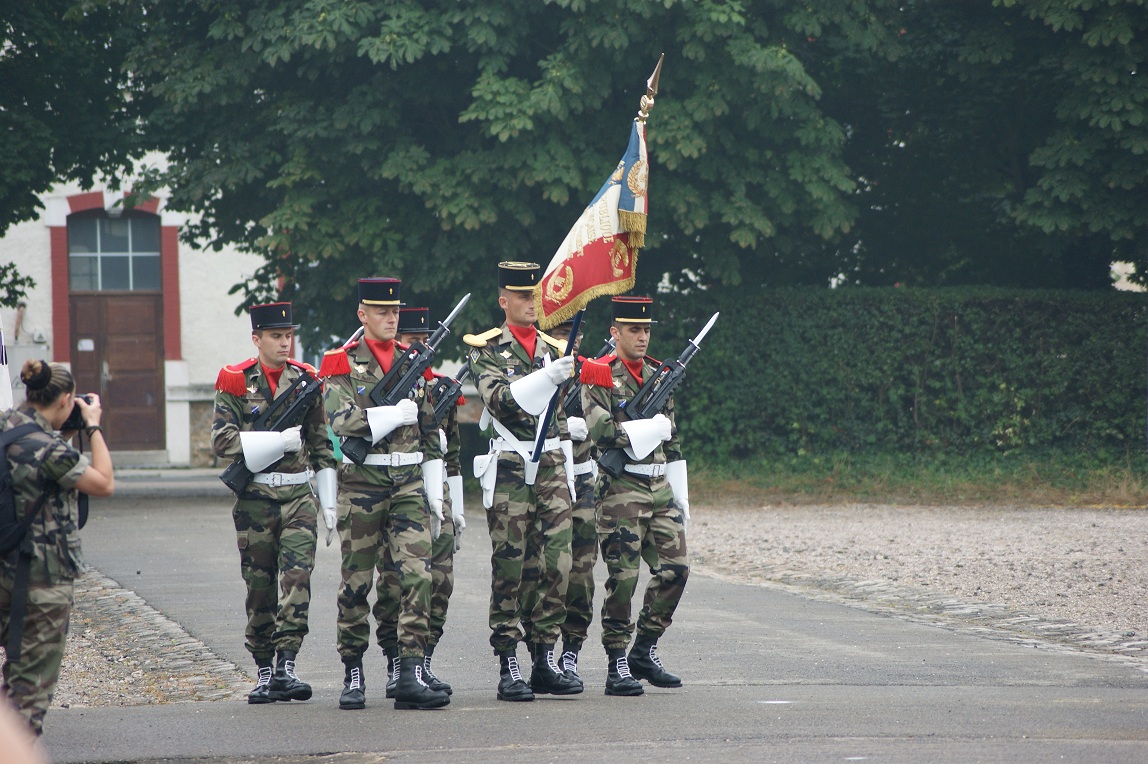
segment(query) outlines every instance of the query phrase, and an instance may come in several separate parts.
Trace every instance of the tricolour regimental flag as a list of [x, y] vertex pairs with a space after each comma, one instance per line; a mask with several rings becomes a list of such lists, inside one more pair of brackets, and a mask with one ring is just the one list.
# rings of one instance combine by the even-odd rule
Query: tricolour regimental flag
[[0, 321], [0, 410], [5, 410], [13, 407], [12, 381], [9, 373], [6, 349], [4, 339], [2, 321]]
[[539, 326], [547, 329], [571, 317], [597, 296], [622, 294], [634, 286], [638, 251], [644, 244], [647, 216], [648, 160], [644, 120], [635, 119], [626, 152], [614, 171], [570, 231], [548, 265], [534, 294]]

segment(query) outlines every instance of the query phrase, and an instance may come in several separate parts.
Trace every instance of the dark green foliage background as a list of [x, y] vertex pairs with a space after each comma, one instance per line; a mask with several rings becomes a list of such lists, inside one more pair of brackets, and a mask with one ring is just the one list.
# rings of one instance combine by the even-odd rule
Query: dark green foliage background
[[999, 452], [1086, 451], [1101, 459], [1144, 450], [1146, 385], [1146, 300], [1142, 294], [972, 289], [924, 290], [895, 288], [789, 289], [662, 296], [650, 354], [661, 358], [676, 355], [715, 309], [723, 314], [692, 363], [677, 401], [679, 422], [688, 454], [714, 459], [851, 452]]

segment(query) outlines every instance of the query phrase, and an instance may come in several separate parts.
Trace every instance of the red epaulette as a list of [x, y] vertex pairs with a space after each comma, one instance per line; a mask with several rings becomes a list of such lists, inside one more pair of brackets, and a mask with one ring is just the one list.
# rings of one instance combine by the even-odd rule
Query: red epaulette
[[229, 393], [241, 398], [246, 392], [247, 388], [244, 371], [253, 367], [258, 362], [256, 358], [250, 358], [238, 364], [223, 367], [218, 374], [215, 389], [219, 391]]
[[647, 355], [644, 360], [652, 364], [654, 368], [660, 367], [662, 362], [658, 360]]
[[434, 372], [428, 367], [424, 372], [423, 376], [426, 381], [431, 382], [435, 380], [436, 376]]
[[611, 354], [598, 359], [587, 359], [581, 364], [580, 383], [604, 387], [613, 387], [613, 373], [610, 366], [615, 357]]
[[322, 378], [327, 378], [335, 376], [350, 374], [351, 370], [349, 360], [347, 356], [347, 350], [357, 346], [357, 342], [350, 345], [325, 352], [321, 364], [318, 374]]
[[299, 361], [292, 359], [288, 359], [287, 363], [296, 368], [306, 372], [313, 376], [318, 376], [318, 372], [313, 366], [308, 363]]
[[467, 402], [464, 396], [460, 394], [457, 404], [459, 406], [465, 406]]

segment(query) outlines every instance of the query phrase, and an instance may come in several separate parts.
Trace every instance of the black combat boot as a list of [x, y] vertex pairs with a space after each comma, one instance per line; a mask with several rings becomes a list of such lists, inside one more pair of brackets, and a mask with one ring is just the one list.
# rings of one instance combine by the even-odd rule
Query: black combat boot
[[443, 707], [450, 703], [450, 697], [446, 692], [432, 690], [423, 679], [423, 657], [401, 657], [394, 706], [398, 710], [421, 709], [431, 709]]
[[258, 673], [256, 686], [248, 695], [248, 704], [261, 704], [272, 703], [277, 699], [271, 695], [270, 688], [273, 671], [273, 660], [269, 657], [256, 660]]
[[582, 646], [582, 642], [570, 642], [563, 640], [564, 651], [561, 657], [561, 667], [566, 676], [578, 681], [580, 685], [584, 683], [578, 673], [578, 662], [580, 650]]
[[312, 689], [310, 685], [298, 679], [295, 673], [295, 658], [297, 654], [295, 651], [280, 651], [277, 656], [275, 670], [270, 682], [270, 694], [274, 700], [281, 701], [299, 700], [304, 701], [312, 698]]
[[399, 675], [399, 648], [396, 646], [384, 648], [387, 659], [387, 664], [388, 680], [386, 686], [385, 697], [389, 699], [394, 699]]
[[356, 710], [365, 708], [365, 682], [361, 656], [357, 658], [343, 658], [345, 669], [345, 675], [344, 686], [339, 699], [339, 710]]
[[537, 694], [570, 695], [582, 693], [584, 688], [581, 681], [567, 676], [557, 664], [554, 654], [554, 644], [538, 643], [535, 647], [534, 660], [530, 683], [530, 689]]
[[423, 664], [423, 678], [426, 683], [432, 690], [444, 692], [448, 695], [452, 695], [453, 690], [450, 684], [439, 679], [433, 672], [431, 666], [432, 655], [434, 650], [434, 645], [428, 645], [426, 649]]
[[608, 659], [608, 672], [605, 690], [605, 695], [618, 696], [639, 696], [644, 694], [644, 689], [640, 682], [631, 675], [624, 648], [613, 648], [607, 649]]
[[516, 655], [514, 650], [496, 653], [500, 661], [500, 679], [497, 689], [497, 698], [500, 700], [517, 702], [534, 700], [534, 694], [522, 678], [519, 668]]
[[664, 688], [680, 688], [682, 684], [680, 677], [666, 671], [656, 653], [657, 639], [644, 636], [638, 636], [629, 654], [628, 665], [631, 673], [635, 678], [648, 680], [652, 686]]

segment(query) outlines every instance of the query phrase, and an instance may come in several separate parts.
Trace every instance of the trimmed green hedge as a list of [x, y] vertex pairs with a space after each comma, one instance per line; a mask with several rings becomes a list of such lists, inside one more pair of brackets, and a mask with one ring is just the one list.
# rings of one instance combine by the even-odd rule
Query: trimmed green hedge
[[1138, 452], [1145, 448], [1146, 358], [1146, 296], [1117, 292], [1068, 292], [968, 289], [853, 288], [832, 290], [807, 288], [660, 296], [651, 354], [660, 358], [676, 355], [715, 309], [722, 316], [692, 364], [677, 399], [679, 423], [688, 453], [717, 458], [851, 451], [1025, 451], [1086, 449], [1098, 455]]

